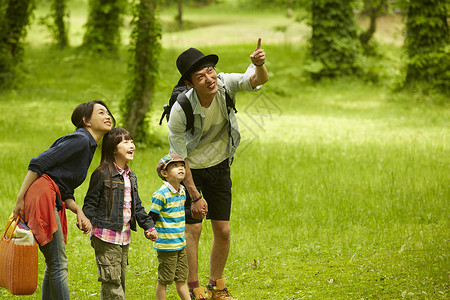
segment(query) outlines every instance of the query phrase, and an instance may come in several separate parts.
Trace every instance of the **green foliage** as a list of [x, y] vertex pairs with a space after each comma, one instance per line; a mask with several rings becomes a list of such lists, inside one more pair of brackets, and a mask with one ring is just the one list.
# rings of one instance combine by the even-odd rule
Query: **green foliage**
[[141, 0], [135, 4], [134, 13], [134, 17], [132, 21], [133, 30], [130, 38], [130, 42], [129, 78], [128, 91], [122, 105], [123, 119], [124, 126], [128, 129], [133, 136], [134, 140], [141, 143], [149, 143], [149, 121], [147, 114], [151, 104], [154, 92], [156, 81], [158, 77], [159, 61], [161, 50], [161, 28], [158, 16], [158, 0]]
[[70, 16], [67, 10], [67, 0], [52, 0], [51, 5], [51, 12], [50, 14], [40, 18], [39, 23], [47, 27], [51, 33], [53, 37], [54, 42], [60, 49], [64, 49], [65, 47], [69, 46], [68, 33], [68, 22], [65, 20]]
[[312, 61], [308, 70], [311, 74], [312, 78], [317, 80], [323, 77], [336, 77], [353, 74], [358, 71], [357, 57], [360, 53], [361, 49], [357, 34], [357, 28], [354, 19], [352, 1], [328, 0], [314, 0], [312, 3], [312, 22], [311, 51]]
[[11, 87], [14, 81], [15, 76], [17, 72], [15, 69], [16, 64], [13, 62], [15, 61], [8, 48], [3, 45], [0, 45], [0, 89]]
[[85, 26], [86, 30], [83, 41], [83, 47], [89, 51], [96, 54], [116, 54], [121, 43], [121, 36], [120, 31], [123, 21], [123, 14], [127, 4], [126, 0], [89, 0], [89, 15], [88, 20]]
[[406, 37], [405, 44], [405, 48], [408, 55], [406, 83], [407, 86], [418, 86], [423, 85], [443, 91], [445, 93], [450, 94], [450, 39], [448, 21], [447, 1], [441, 0], [424, 0], [420, 1], [409, 1], [407, 5]]
[[7, 1], [1, 1], [0, 8], [0, 88], [4, 88], [11, 87], [21, 72], [19, 66], [23, 59], [23, 42], [27, 33], [27, 25], [29, 24], [32, 17], [32, 12], [34, 8], [34, 4], [33, 0], [26, 0], [20, 1], [11, 0]]
[[254, 9], [255, 7], [258, 8], [277, 7], [277, 8], [281, 7], [286, 8], [300, 8], [308, 5], [310, 1], [306, 0], [239, 0], [240, 4], [242, 7], [246, 7]]
[[175, 5], [179, 3], [181, 1], [184, 5], [188, 5], [199, 6], [209, 5], [215, 2], [219, 2], [221, 0], [164, 0], [162, 4], [160, 5], [170, 6], [175, 4]]
[[5, 14], [7, 6], [7, 1], [3, 0], [0, 0], [0, 26], [2, 26], [4, 18], [5, 18]]

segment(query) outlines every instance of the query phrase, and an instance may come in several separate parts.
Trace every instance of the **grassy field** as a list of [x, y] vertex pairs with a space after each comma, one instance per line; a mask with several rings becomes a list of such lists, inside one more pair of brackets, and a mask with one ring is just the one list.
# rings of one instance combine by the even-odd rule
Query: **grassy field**
[[[217, 53], [220, 57], [218, 70], [226, 72], [245, 71], [258, 36], [262, 37], [271, 79], [261, 92], [239, 94], [237, 109], [243, 138], [232, 168], [233, 189], [232, 226], [232, 246], [225, 273], [231, 293], [239, 300], [280, 299], [450, 299], [450, 265], [449, 261], [450, 213], [450, 109], [448, 99], [407, 91], [396, 93], [391, 90], [401, 73], [401, 53], [399, 42], [401, 24], [398, 18], [387, 18], [377, 36], [383, 51], [386, 79], [376, 84], [350, 78], [313, 84], [302, 71], [307, 50], [305, 42], [309, 30], [304, 25], [292, 23], [282, 12], [241, 13], [230, 16], [229, 6], [186, 10], [191, 29], [182, 32], [170, 31], [174, 10], [162, 11], [162, 17], [167, 31], [164, 35], [160, 77], [151, 115], [154, 133], [160, 147], [138, 148], [131, 166], [138, 176], [141, 197], [145, 206], [149, 207], [151, 194], [161, 185], [155, 171], [157, 160], [168, 152], [167, 127], [157, 125], [163, 104], [167, 102], [171, 88], [179, 77], [174, 63], [178, 53], [190, 46], [198, 47], [206, 53]], [[127, 82], [125, 51], [115, 59], [84, 57], [74, 48], [61, 52], [51, 48], [44, 29], [35, 23], [30, 30], [25, 58], [26, 76], [19, 89], [0, 93], [0, 144], [2, 153], [0, 168], [5, 176], [0, 183], [0, 224], [4, 224], [12, 209], [30, 159], [48, 148], [55, 139], [74, 130], [70, 120], [71, 112], [78, 103], [97, 98], [105, 99], [117, 117]], [[68, 213], [69, 233], [67, 251], [69, 262], [69, 283], [73, 299], [99, 299], [100, 283], [97, 283], [95, 257], [88, 238], [75, 227], [75, 215]], [[127, 299], [154, 299], [157, 270], [156, 253], [139, 228], [132, 236], [127, 277]], [[209, 249], [212, 239], [211, 225], [206, 221], [201, 242], [199, 270], [202, 285], [207, 282]], [[71, 40], [74, 47], [81, 41], [85, 7], [85, 1], [73, 1], [76, 5], [71, 14]], [[81, 205], [88, 186], [88, 180], [75, 192], [76, 201]], [[40, 253], [39, 286], [42, 281], [45, 263]], [[287, 35], [274, 31], [273, 27], [289, 25]], [[16, 299], [4, 289], [0, 289], [0, 299]], [[168, 299], [177, 299], [174, 286], [168, 290]], [[42, 291], [38, 286], [37, 294], [20, 299], [39, 299]], [[97, 152], [88, 176], [99, 163]], [[42, 15], [46, 12], [41, 7], [35, 15]]]

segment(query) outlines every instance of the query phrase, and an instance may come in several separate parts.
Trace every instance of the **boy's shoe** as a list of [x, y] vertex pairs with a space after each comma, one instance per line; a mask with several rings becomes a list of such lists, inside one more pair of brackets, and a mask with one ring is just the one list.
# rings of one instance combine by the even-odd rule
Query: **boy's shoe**
[[205, 291], [203, 287], [196, 287], [198, 288], [194, 288], [192, 292], [190, 294], [191, 300], [207, 300], [209, 299], [205, 293]]
[[216, 286], [213, 286], [209, 284], [206, 285], [208, 291], [209, 299], [212, 300], [234, 300], [234, 299], [228, 291], [226, 287], [225, 286], [225, 279], [223, 278], [219, 278], [221, 279], [216, 280]]

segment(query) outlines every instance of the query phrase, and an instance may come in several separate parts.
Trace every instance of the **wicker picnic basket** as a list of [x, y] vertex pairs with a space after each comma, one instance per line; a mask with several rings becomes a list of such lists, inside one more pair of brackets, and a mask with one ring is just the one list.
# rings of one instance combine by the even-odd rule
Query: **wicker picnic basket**
[[8, 238], [6, 235], [10, 226], [14, 226], [12, 232], [14, 232], [19, 222], [19, 218], [15, 218], [15, 222], [9, 222], [3, 235], [0, 240], [0, 286], [5, 288], [10, 291], [13, 295], [31, 295], [36, 291], [38, 278], [38, 246], [36, 243], [32, 245], [24, 245], [16, 244], [12, 239], [12, 234]]

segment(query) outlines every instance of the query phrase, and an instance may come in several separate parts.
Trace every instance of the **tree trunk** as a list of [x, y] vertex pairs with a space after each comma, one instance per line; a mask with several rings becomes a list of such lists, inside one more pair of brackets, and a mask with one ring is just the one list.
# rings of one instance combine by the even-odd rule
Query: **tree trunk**
[[148, 124], [145, 120], [145, 118], [150, 106], [158, 71], [158, 57], [160, 52], [161, 46], [159, 41], [161, 37], [159, 23], [154, 15], [157, 8], [157, 0], [141, 0], [139, 6], [138, 17], [134, 27], [132, 35], [135, 39], [135, 47], [133, 50], [133, 58], [130, 63], [130, 68], [133, 78], [125, 104], [124, 125], [133, 136], [136, 141], [144, 142], [148, 134]]
[[67, 32], [66, 23], [64, 19], [66, 15], [66, 0], [54, 0], [52, 5], [54, 22], [55, 24], [55, 30], [56, 28], [55, 36], [57, 43], [61, 49], [63, 49], [68, 46], [68, 36]]
[[369, 27], [364, 33], [360, 34], [359, 38], [363, 46], [367, 45], [372, 37], [376, 30], [376, 22], [378, 15], [377, 8], [372, 8], [368, 10], [368, 14], [370, 19], [370, 23]]
[[311, 75], [314, 80], [318, 80], [323, 77], [338, 77], [342, 75], [349, 75], [354, 74], [358, 69], [356, 58], [359, 53], [360, 45], [358, 38], [352, 5], [352, 1], [330, 0], [312, 0], [312, 24], [311, 49], [311, 55], [315, 65], [320, 66], [311, 71]]
[[0, 42], [2, 46], [5, 46], [13, 57], [18, 57], [22, 49], [22, 41], [26, 35], [26, 27], [29, 23], [29, 18], [31, 13], [32, 5], [30, 0], [10, 0], [8, 4], [4, 18], [2, 23], [1, 34]]
[[449, 35], [449, 28], [447, 18], [447, 5], [445, 0], [422, 0], [420, 1], [411, 1], [408, 5], [406, 28], [406, 34], [405, 46], [408, 56], [406, 84], [413, 86], [420, 83], [430, 84], [433, 86], [438, 86], [448, 93], [450, 90], [450, 81], [449, 74], [450, 64], [448, 59], [450, 42]]
[[389, 2], [386, 0], [364, 0], [364, 8], [361, 14], [369, 16], [370, 20], [370, 24], [368, 29], [363, 33], [360, 34], [359, 38], [363, 47], [367, 49], [368, 44], [376, 30], [376, 20], [381, 14], [386, 13], [389, 9]]
[[178, 0], [178, 13], [177, 17], [178, 25], [180, 28], [183, 26], [183, 9], [182, 2], [183, 2], [182, 0]]
[[5, 14], [0, 25], [0, 87], [8, 87], [12, 85], [17, 75], [16, 66], [22, 62], [23, 56], [23, 41], [26, 36], [26, 28], [29, 23], [30, 17], [33, 7], [31, 0], [9, 0], [6, 9]]
[[113, 54], [117, 52], [120, 44], [121, 35], [120, 34], [120, 29], [122, 25], [122, 17], [126, 1], [122, 0], [90, 0], [89, 3], [90, 11], [88, 20], [85, 26], [86, 30], [83, 41], [83, 47], [93, 52], [102, 54], [111, 53]]

